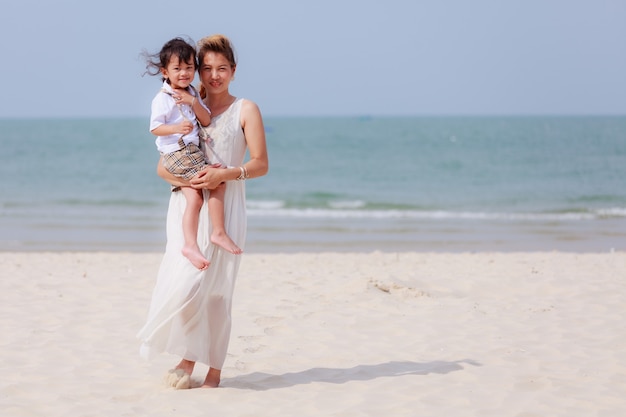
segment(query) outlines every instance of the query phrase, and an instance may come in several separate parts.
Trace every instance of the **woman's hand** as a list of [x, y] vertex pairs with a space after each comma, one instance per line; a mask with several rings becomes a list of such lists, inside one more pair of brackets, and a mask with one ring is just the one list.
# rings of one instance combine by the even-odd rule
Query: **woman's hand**
[[213, 164], [208, 166], [200, 172], [199, 171], [198, 175], [190, 180], [190, 184], [193, 188], [198, 189], [207, 189], [211, 190], [216, 188], [227, 179], [225, 176], [226, 170], [222, 168], [221, 164]]

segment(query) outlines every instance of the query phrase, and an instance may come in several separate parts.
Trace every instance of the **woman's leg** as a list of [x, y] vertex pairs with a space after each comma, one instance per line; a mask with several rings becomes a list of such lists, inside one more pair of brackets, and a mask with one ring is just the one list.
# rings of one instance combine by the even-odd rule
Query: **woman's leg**
[[[221, 370], [210, 368], [204, 381], [202, 385], [203, 388], [215, 388], [219, 386], [221, 379]], [[191, 376], [195, 365], [195, 362], [187, 360], [183, 358], [180, 362], [175, 368], [177, 370], [182, 370], [185, 375]]]
[[185, 374], [192, 375], [193, 371], [195, 364], [195, 362], [187, 360], [183, 358], [175, 368], [176, 369], [184, 370]]
[[169, 370], [165, 377], [165, 382], [167, 386], [177, 389], [187, 389], [191, 388], [191, 376], [195, 363], [195, 362], [190, 361], [182, 359], [180, 363], [173, 369]]
[[221, 375], [221, 370], [218, 370], [214, 368], [210, 368], [208, 372], [204, 382], [202, 386], [204, 388], [215, 388], [219, 386]]

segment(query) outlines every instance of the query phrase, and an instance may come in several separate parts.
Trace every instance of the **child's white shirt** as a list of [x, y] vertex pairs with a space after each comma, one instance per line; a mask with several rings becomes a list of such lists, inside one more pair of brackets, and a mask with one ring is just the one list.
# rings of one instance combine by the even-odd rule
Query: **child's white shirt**
[[[183, 140], [185, 144], [192, 143], [199, 145], [199, 130], [195, 114], [190, 106], [185, 104], [181, 104], [179, 109], [174, 100], [170, 95], [165, 92], [160, 90], [156, 95], [152, 101], [151, 110], [150, 131], [164, 124], [177, 124], [183, 122], [184, 118], [182, 112], [186, 118], [194, 124], [192, 132], [184, 136]], [[158, 150], [162, 153], [171, 153], [180, 149], [178, 142], [182, 134], [174, 134], [165, 136], [157, 136], [155, 142]], [[191, 94], [206, 108], [205, 104], [196, 93], [195, 89], [191, 88], [187, 90]], [[172, 93], [175, 93], [167, 82], [163, 82], [163, 89]]]

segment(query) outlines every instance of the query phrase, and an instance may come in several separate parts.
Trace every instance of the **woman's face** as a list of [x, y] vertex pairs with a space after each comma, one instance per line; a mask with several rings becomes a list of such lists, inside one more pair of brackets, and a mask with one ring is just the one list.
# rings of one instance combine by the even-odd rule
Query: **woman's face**
[[214, 94], [226, 91], [228, 91], [229, 84], [234, 76], [235, 70], [224, 56], [224, 55], [214, 52], [208, 52], [205, 55], [200, 68], [200, 81], [209, 94]]

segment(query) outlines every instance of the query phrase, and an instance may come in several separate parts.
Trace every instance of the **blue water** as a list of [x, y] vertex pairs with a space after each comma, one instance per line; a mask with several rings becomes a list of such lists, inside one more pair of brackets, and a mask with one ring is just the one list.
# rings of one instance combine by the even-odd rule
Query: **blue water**
[[[484, 250], [568, 250], [587, 251], [626, 250], [626, 117], [427, 117], [367, 118], [266, 118], [266, 125], [270, 164], [270, 174], [247, 182], [249, 217], [248, 251], [361, 250], [479, 251]], [[170, 188], [155, 175], [158, 156], [145, 119], [62, 120], [0, 120], [2, 163], [0, 170], [0, 250], [162, 250], [164, 243], [164, 222]]]

